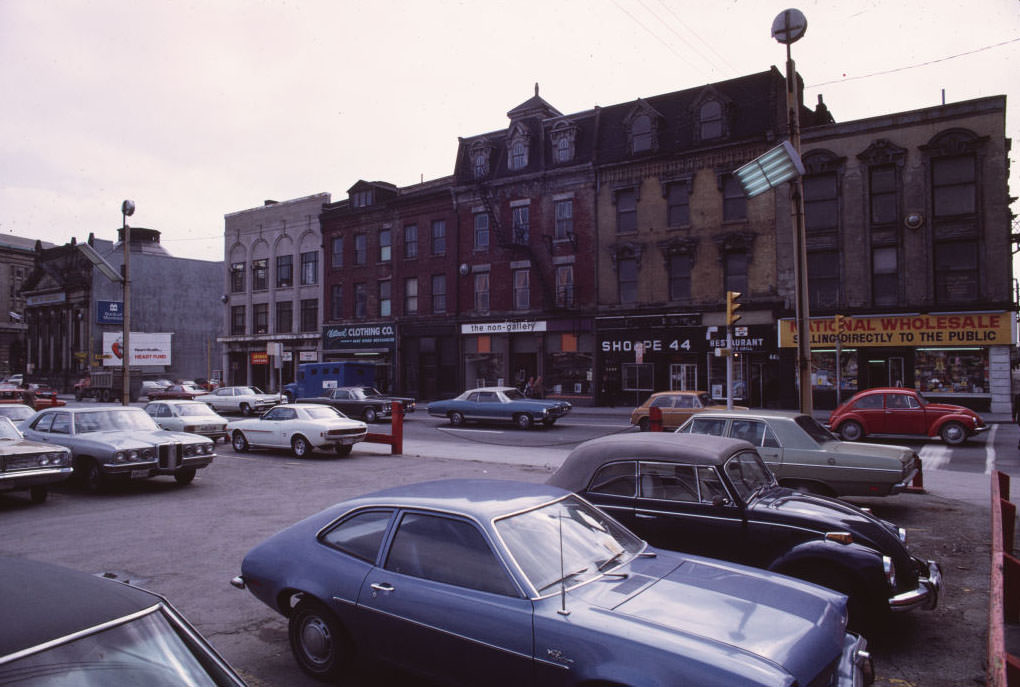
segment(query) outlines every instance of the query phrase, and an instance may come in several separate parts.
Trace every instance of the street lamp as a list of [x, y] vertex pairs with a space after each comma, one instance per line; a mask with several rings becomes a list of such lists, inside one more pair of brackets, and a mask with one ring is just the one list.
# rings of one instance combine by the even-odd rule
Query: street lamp
[[[797, 356], [800, 399], [800, 409], [802, 413], [811, 414], [813, 409], [811, 375], [810, 322], [805, 222], [804, 215], [803, 182], [798, 173], [791, 181], [791, 201], [794, 223], [796, 320], [797, 324]], [[795, 9], [787, 9], [777, 15], [772, 26], [772, 35], [777, 41], [786, 45], [786, 86], [787, 112], [790, 142], [798, 160], [801, 148], [799, 113], [799, 99], [795, 65], [792, 58], [791, 45], [802, 37], [806, 31], [807, 22], [802, 12]]]
[[130, 228], [127, 224], [126, 218], [135, 212], [135, 203], [130, 200], [124, 200], [121, 207], [122, 213], [122, 239], [124, 256], [123, 273], [123, 353], [122, 405], [128, 405], [130, 401], [130, 316], [131, 311], [130, 300]]

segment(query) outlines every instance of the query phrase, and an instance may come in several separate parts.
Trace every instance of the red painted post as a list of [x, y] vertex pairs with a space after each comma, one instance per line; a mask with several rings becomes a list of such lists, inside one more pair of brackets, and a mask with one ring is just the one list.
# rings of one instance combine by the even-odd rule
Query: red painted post
[[392, 401], [391, 424], [391, 431], [392, 437], [391, 442], [391, 455], [395, 454], [402, 455], [403, 427], [403, 422], [404, 414], [401, 402], [397, 401]]
[[656, 432], [663, 432], [662, 411], [660, 407], [654, 406], [649, 409], [649, 431]]

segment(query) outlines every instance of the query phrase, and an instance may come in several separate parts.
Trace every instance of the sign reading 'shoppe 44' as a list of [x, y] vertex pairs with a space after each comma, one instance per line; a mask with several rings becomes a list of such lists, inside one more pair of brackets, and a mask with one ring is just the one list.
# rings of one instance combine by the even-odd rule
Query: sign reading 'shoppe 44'
[[394, 348], [396, 342], [394, 325], [388, 324], [373, 325], [369, 324], [360, 324], [348, 326], [328, 326], [323, 328], [322, 339], [324, 350], [332, 350], [346, 348]]

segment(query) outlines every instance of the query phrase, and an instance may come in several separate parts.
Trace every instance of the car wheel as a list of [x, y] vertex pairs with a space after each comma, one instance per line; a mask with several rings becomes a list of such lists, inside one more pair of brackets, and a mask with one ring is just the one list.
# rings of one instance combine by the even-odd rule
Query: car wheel
[[353, 444], [348, 444], [346, 445], [337, 445], [335, 450], [337, 454], [341, 457], [345, 457], [351, 454], [353, 448]]
[[449, 421], [452, 426], [462, 426], [465, 422], [465, 418], [460, 412], [454, 411], [449, 413]]
[[189, 468], [176, 471], [174, 474], [174, 478], [177, 484], [182, 486], [190, 484], [195, 478], [197, 470], [194, 468]]
[[533, 425], [533, 419], [528, 413], [522, 413], [517, 415], [514, 419], [515, 424], [521, 429], [530, 429]]
[[646, 432], [650, 430], [650, 419], [647, 417], [642, 417], [638, 423], [638, 427], [641, 432]]
[[311, 453], [312, 449], [307, 439], [301, 435], [295, 435], [292, 439], [291, 444], [292, 452], [296, 457], [301, 458], [308, 456]]
[[240, 413], [245, 416], [250, 416], [252, 413], [251, 407], [246, 403], [241, 403], [239, 407]]
[[812, 569], [803, 569], [794, 576], [836, 591], [847, 596], [848, 629], [857, 632], [862, 632], [871, 629], [880, 615], [884, 600], [880, 603], [870, 598], [871, 596], [853, 579], [848, 571], [822, 565]]
[[841, 438], [846, 441], [857, 441], [861, 439], [864, 434], [861, 424], [852, 420], [848, 420], [840, 426], [839, 431]]
[[232, 440], [232, 445], [235, 451], [240, 452], [247, 452], [250, 448], [249, 444], [242, 432], [238, 430], [233, 433]]
[[374, 423], [377, 419], [378, 415], [377, 411], [373, 408], [369, 407], [364, 410], [362, 417], [363, 421], [367, 423]]
[[83, 458], [74, 470], [80, 473], [79, 481], [84, 490], [92, 493], [99, 491], [104, 485], [104, 476], [97, 461], [90, 458]]
[[289, 622], [288, 633], [292, 651], [297, 662], [302, 670], [313, 677], [322, 681], [338, 682], [349, 672], [353, 658], [353, 648], [341, 624], [331, 612], [317, 602], [304, 599], [292, 611]]
[[944, 442], [950, 445], [960, 445], [967, 439], [967, 432], [965, 428], [961, 423], [955, 422], [948, 422], [940, 429], [940, 435]]
[[36, 487], [31, 487], [29, 493], [31, 502], [35, 504], [40, 504], [45, 502], [48, 496], [48, 489], [43, 486], [34, 486]]

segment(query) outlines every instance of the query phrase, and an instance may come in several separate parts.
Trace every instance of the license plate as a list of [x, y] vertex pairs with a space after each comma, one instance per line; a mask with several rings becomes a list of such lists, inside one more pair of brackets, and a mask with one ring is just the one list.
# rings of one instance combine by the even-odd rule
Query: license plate
[[145, 478], [149, 476], [149, 470], [132, 470], [130, 473], [130, 479], [136, 479]]

